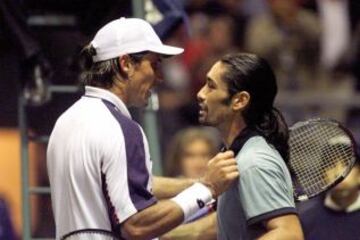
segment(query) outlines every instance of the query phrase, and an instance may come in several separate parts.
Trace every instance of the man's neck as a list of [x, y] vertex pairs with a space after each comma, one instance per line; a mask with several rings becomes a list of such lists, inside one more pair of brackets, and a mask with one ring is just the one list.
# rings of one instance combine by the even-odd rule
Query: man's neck
[[126, 94], [125, 87], [126, 87], [124, 83], [120, 81], [114, 81], [114, 82], [111, 88], [107, 89], [121, 99], [127, 107], [129, 107], [129, 103], [128, 98]]
[[219, 129], [223, 139], [223, 141], [227, 149], [230, 147], [235, 139], [246, 126], [242, 118], [235, 118], [227, 124], [225, 122], [224, 125], [219, 127]]

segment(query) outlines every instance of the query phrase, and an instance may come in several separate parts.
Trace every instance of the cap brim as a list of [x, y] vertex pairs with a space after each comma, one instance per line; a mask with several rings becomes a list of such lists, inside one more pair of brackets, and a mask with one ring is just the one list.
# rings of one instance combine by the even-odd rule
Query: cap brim
[[161, 54], [167, 56], [171, 56], [178, 55], [184, 52], [184, 49], [182, 48], [175, 47], [167, 45], [162, 45], [160, 46], [154, 47], [148, 50], [152, 52]]

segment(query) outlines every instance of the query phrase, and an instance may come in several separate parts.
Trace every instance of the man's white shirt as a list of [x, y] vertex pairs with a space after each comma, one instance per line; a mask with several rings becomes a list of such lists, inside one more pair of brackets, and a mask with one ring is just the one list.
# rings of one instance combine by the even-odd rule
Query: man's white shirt
[[150, 159], [148, 143], [145, 135], [139, 124], [132, 120], [129, 112], [124, 103], [116, 96], [110, 92], [102, 89], [87, 86], [85, 94], [59, 117], [51, 134], [47, 151], [47, 163], [51, 189], [52, 203], [56, 226], [56, 239], [72, 231], [89, 228], [98, 228], [106, 230], [119, 230], [118, 226], [132, 215], [156, 202], [155, 198], [151, 192], [151, 173], [152, 163]]

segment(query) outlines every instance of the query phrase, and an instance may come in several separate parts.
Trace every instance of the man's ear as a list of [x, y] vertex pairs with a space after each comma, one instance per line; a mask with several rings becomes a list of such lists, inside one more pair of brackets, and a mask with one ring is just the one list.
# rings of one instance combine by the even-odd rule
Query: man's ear
[[130, 55], [124, 55], [118, 58], [118, 60], [119, 72], [125, 75], [127, 78], [132, 76], [134, 73], [135, 67], [133, 62], [129, 56]]
[[237, 93], [232, 97], [232, 99], [231, 103], [233, 111], [237, 111], [245, 109], [248, 105], [250, 101], [250, 94], [246, 91], [242, 91]]

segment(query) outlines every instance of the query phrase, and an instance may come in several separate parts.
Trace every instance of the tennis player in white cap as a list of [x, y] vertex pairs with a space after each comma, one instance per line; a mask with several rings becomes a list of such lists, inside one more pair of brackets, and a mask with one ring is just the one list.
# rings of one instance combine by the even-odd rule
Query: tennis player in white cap
[[82, 77], [85, 84], [85, 94], [59, 117], [51, 134], [47, 152], [47, 160], [57, 238], [76, 230], [95, 228], [114, 232], [122, 239], [153, 239], [177, 226], [228, 188], [232, 181], [238, 177], [237, 167], [232, 152], [220, 153], [210, 160], [206, 175], [199, 181], [187, 186], [179, 184], [178, 190], [185, 189], [169, 200], [157, 201], [152, 192], [151, 161], [147, 139], [140, 125], [131, 118], [128, 107], [141, 107], [145, 106], [151, 93], [150, 90], [161, 81], [160, 67], [163, 56], [170, 56], [182, 53], [184, 49], [164, 45], [154, 31], [149, 23], [143, 20], [134, 18], [122, 18], [109, 23], [99, 30], [90, 44], [82, 52], [87, 59]]

